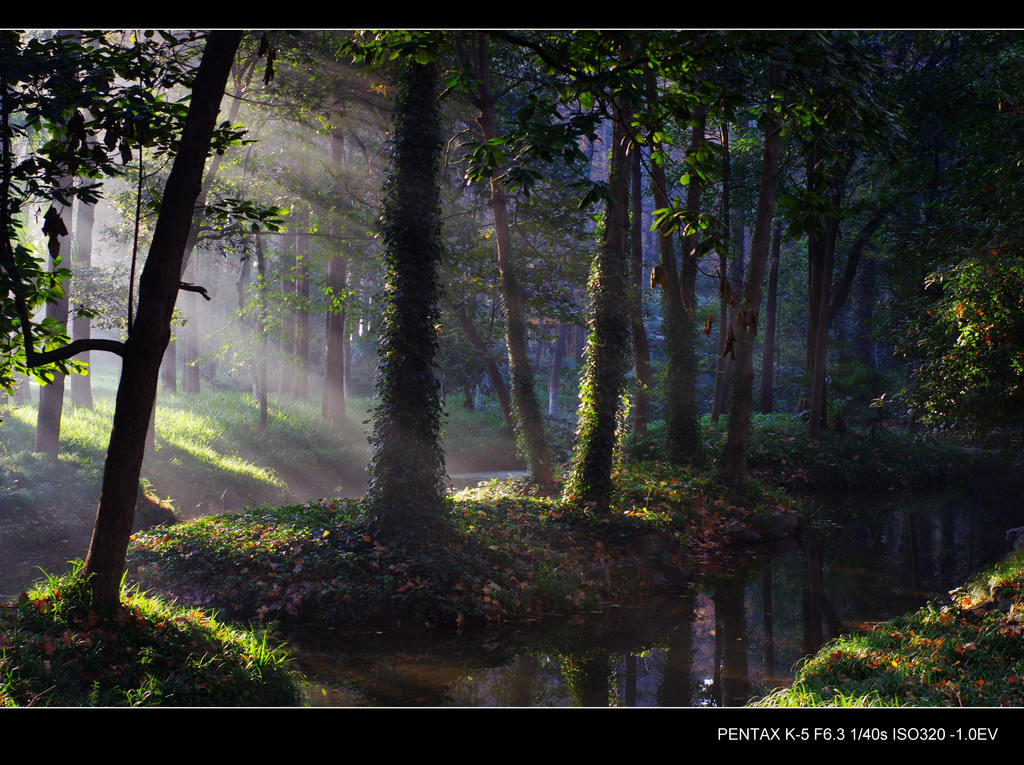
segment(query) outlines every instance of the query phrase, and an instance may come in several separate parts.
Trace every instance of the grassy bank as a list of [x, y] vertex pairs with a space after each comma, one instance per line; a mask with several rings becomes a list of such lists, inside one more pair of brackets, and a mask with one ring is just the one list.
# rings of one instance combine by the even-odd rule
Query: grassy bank
[[1024, 706], [1024, 554], [1017, 554], [985, 571], [954, 592], [948, 602], [932, 602], [916, 612], [878, 625], [869, 632], [853, 634], [834, 640], [804, 662], [791, 687], [779, 690], [756, 703], [760, 706]]
[[25, 593], [17, 602], [0, 606], [0, 706], [292, 706], [301, 702], [302, 679], [292, 668], [288, 654], [261, 633], [229, 626], [198, 609], [177, 607], [160, 598], [141, 595], [136, 589], [126, 593], [119, 613], [104, 620], [92, 609], [86, 589], [73, 571], [61, 577], [54, 577]]
[[[452, 496], [446, 515], [450, 540], [428, 556], [411, 557], [404, 550], [386, 546], [368, 532], [359, 500], [326, 500], [206, 518], [136, 535], [129, 553], [129, 575], [143, 587], [173, 595], [182, 602], [215, 608], [233, 618], [293, 623], [310, 622], [351, 627], [372, 624], [484, 625], [563, 612], [638, 595], [655, 588], [685, 581], [687, 560], [697, 555], [707, 555], [734, 542], [793, 532], [796, 514], [776, 492], [757, 487], [748, 507], [729, 503], [724, 491], [696, 472], [646, 462], [623, 470], [613, 511], [602, 516], [569, 507], [556, 498], [536, 497], [522, 483], [496, 482]], [[793, 518], [793, 523], [779, 523], [779, 517]]]

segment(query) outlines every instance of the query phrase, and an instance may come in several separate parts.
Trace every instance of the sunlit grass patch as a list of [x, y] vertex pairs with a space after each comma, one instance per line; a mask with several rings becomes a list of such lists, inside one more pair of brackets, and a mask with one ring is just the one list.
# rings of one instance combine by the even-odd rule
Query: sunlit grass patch
[[955, 592], [950, 603], [931, 602], [917, 612], [880, 624], [873, 630], [835, 639], [803, 663], [791, 688], [780, 690], [761, 701], [762, 705], [845, 705], [849, 699], [874, 698], [879, 702], [910, 706], [1021, 706], [1024, 702], [1024, 555], [1017, 555], [997, 564]]
[[268, 640], [267, 634], [226, 625], [209, 613], [196, 608], [180, 607], [133, 589], [123, 592], [121, 609], [106, 619], [94, 610], [77, 567], [67, 574], [49, 578], [15, 603], [0, 607], [0, 703], [18, 706], [286, 706], [301, 703], [301, 680], [285, 651]]

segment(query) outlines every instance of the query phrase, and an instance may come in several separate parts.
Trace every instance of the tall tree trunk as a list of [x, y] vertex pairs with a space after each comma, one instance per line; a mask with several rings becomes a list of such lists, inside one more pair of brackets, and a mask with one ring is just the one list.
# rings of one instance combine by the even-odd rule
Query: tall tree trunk
[[640, 436], [644, 434], [650, 413], [650, 393], [652, 382], [651, 360], [647, 335], [643, 320], [643, 238], [642, 215], [642, 167], [640, 145], [635, 145], [632, 151], [631, 182], [631, 215], [630, 308], [633, 349], [633, 362], [636, 385], [632, 426], [634, 435]]
[[775, 340], [777, 305], [778, 277], [781, 241], [781, 224], [777, 223], [774, 230], [771, 251], [766, 304], [766, 319], [762, 352], [761, 382], [760, 391], [760, 412], [766, 414], [773, 410]]
[[113, 422], [95, 523], [82, 574], [89, 580], [95, 608], [109, 611], [118, 605], [125, 558], [139, 490], [139, 480], [147, 430], [155, 399], [161, 359], [170, 337], [170, 323], [179, 288], [183, 254], [226, 81], [242, 33], [233, 31], [211, 31], [195, 80], [181, 139], [163, 192], [155, 232], [140, 280], [138, 310], [124, 348]]
[[[295, 400], [303, 400], [308, 396], [309, 337], [310, 316], [308, 308], [310, 293], [309, 264], [308, 258], [309, 238], [303, 230], [299, 235], [297, 264], [296, 295], [298, 305], [295, 312], [295, 350], [296, 362], [292, 395]], [[308, 227], [308, 211], [304, 211], [303, 215], [300, 219], [302, 229]]]
[[[666, 449], [668, 460], [679, 465], [693, 464], [697, 453], [697, 433], [695, 391], [687, 385], [695, 379], [694, 340], [693, 336], [694, 319], [692, 315], [687, 318], [680, 275], [676, 262], [671, 234], [659, 229], [658, 236], [660, 259], [659, 270], [664, 303], [662, 332], [665, 338], [667, 361], [667, 371], [665, 379], [665, 414], [667, 437]], [[652, 160], [651, 165], [651, 185], [655, 209], [665, 209], [670, 206], [664, 166]], [[648, 98], [656, 99], [656, 86], [653, 71], [648, 70]], [[653, 156], [662, 151], [660, 143], [654, 142], [651, 149]]]
[[[78, 200], [75, 228], [76, 249], [74, 255], [73, 272], [82, 274], [91, 266], [91, 257], [95, 210], [95, 204], [87, 204]], [[92, 409], [91, 370], [89, 375], [71, 375], [71, 400], [74, 407]], [[72, 340], [88, 340], [91, 336], [91, 317], [76, 314], [72, 320]], [[79, 357], [81, 361], [89, 363], [91, 355], [87, 352]]]
[[[719, 289], [718, 357], [716, 363], [716, 371], [711, 414], [711, 421], [717, 425], [721, 413], [724, 409], [728, 386], [729, 358], [725, 352], [731, 309], [723, 290]], [[732, 180], [728, 125], [727, 120], [723, 119], [721, 130], [721, 142], [723, 150], [722, 169], [722, 194], [721, 213], [724, 230], [728, 236], [730, 230], [731, 194]], [[718, 275], [720, 282], [728, 278], [728, 260], [725, 252], [719, 252]], [[741, 227], [741, 236], [738, 243], [739, 251], [738, 257], [742, 259], [743, 240]], [[730, 284], [734, 294], [737, 288], [736, 284]]]
[[384, 314], [376, 389], [378, 402], [374, 414], [368, 489], [365, 500], [376, 531], [383, 539], [399, 541], [408, 548], [430, 549], [444, 533], [444, 458], [440, 434], [441, 403], [435, 369], [439, 290], [438, 268], [441, 255], [439, 178], [441, 134], [435, 63], [408, 62], [395, 101], [392, 136], [393, 165], [385, 184], [382, 222], [383, 256], [387, 272], [386, 298], [389, 304]]
[[[40, 387], [39, 401], [35, 439], [33, 452], [49, 454], [52, 458], [57, 458], [62, 415], [66, 375], [54, 371], [52, 382]], [[59, 211], [60, 224], [64, 230], [63, 235], [51, 230], [48, 234], [48, 244], [50, 256], [50, 268], [56, 268], [58, 259], [61, 263], [70, 263], [72, 206], [70, 203], [66, 206], [55, 203], [51, 209]], [[45, 316], [66, 328], [69, 312], [69, 307], [67, 295], [70, 287], [69, 281], [64, 282], [64, 296], [54, 303], [48, 303], [45, 310]], [[72, 176], [64, 176], [60, 183], [61, 187], [69, 190], [73, 182]]]
[[[506, 342], [509, 356], [512, 393], [517, 429], [534, 482], [544, 487], [552, 485], [553, 481], [541, 409], [535, 392], [533, 368], [528, 353], [526, 324], [524, 318], [521, 292], [513, 259], [506, 205], [506, 198], [499, 179], [491, 179], [489, 204], [494, 222], [500, 287], [506, 322]], [[490, 82], [490, 56], [486, 33], [474, 35], [476, 73], [478, 77], [477, 89], [471, 98], [479, 112], [477, 120], [486, 141], [499, 140], [496, 117]]]
[[569, 501], [592, 505], [599, 511], [607, 511], [614, 486], [611, 475], [615, 452], [617, 417], [629, 359], [630, 329], [629, 309], [621, 297], [628, 292], [629, 257], [627, 244], [628, 222], [629, 167], [626, 152], [628, 140], [622, 117], [613, 120], [608, 199], [606, 204], [605, 223], [600, 251], [592, 267], [588, 287], [590, 332], [587, 343], [585, 365], [580, 380], [580, 400], [576, 440], [570, 473], [566, 480], [564, 495]]
[[[741, 491], [747, 474], [747, 457], [753, 394], [753, 345], [765, 267], [769, 256], [772, 217], [776, 198], [781, 144], [781, 126], [776, 117], [766, 126], [757, 212], [751, 246], [750, 262], [736, 327], [734, 345], [736, 358], [733, 368], [732, 393], [729, 410], [727, 439], [722, 461], [720, 480], [735, 493]], [[780, 86], [786, 74], [781, 65], [773, 63], [768, 70], [771, 86]]]
[[[346, 416], [345, 379], [347, 369], [345, 349], [345, 333], [347, 298], [347, 258], [338, 251], [330, 256], [327, 268], [327, 281], [329, 300], [325, 318], [325, 375], [321, 406], [322, 418], [333, 423], [343, 422]], [[331, 162], [336, 168], [343, 164], [344, 134], [339, 127], [331, 134]], [[334, 219], [329, 226], [332, 234], [340, 234], [340, 222]]]
[[269, 338], [267, 292], [267, 268], [261, 233], [254, 233], [254, 246], [257, 258], [257, 289], [258, 311], [257, 330], [260, 341], [260, 354], [257, 363], [257, 392], [259, 411], [259, 427], [261, 431], [266, 429], [268, 422], [269, 394], [268, 371], [268, 350]]
[[[182, 333], [183, 347], [182, 390], [186, 393], [198, 394], [201, 390], [199, 357], [200, 353], [199, 347], [200, 343], [199, 332], [198, 301], [195, 293], [187, 290], [180, 299], [185, 317], [185, 322]], [[198, 264], [195, 259], [191, 259], [185, 272], [184, 281], [191, 283], [199, 283]]]
[[561, 367], [565, 352], [567, 333], [567, 325], [560, 322], [558, 328], [558, 337], [552, 342], [551, 353], [551, 359], [548, 380], [548, 416], [554, 420], [559, 419], [559, 403], [561, 376]]
[[[681, 423], [685, 423], [685, 438], [680, 444], [685, 448], [686, 461], [695, 464], [701, 460], [697, 422], [696, 388], [697, 376], [697, 352], [696, 343], [698, 320], [696, 314], [696, 298], [697, 254], [700, 238], [694, 223], [693, 233], [684, 237], [680, 276], [681, 301], [683, 306], [681, 335], [683, 340], [682, 367], [683, 378], [681, 385], [685, 398], [678, 403], [681, 410]], [[707, 112], [705, 107], [700, 106], [695, 109], [696, 122], [691, 129], [691, 138], [688, 157], [697, 157], [701, 151], [706, 139], [705, 135]], [[703, 190], [698, 174], [693, 172], [687, 186], [686, 208], [689, 219], [695, 221], [700, 211], [700, 197]]]

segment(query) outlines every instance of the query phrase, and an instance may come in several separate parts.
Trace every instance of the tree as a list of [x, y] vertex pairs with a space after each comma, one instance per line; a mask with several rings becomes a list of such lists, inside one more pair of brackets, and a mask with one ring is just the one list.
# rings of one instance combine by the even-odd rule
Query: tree
[[382, 232], [386, 270], [384, 325], [381, 332], [366, 506], [378, 534], [388, 540], [401, 540], [412, 547], [428, 545], [443, 533], [444, 461], [440, 441], [441, 396], [433, 365], [438, 343], [438, 263], [441, 257], [438, 178], [441, 144], [436, 65], [430, 52], [434, 37], [430, 33], [405, 37], [411, 49], [400, 76], [394, 109], [392, 137], [393, 166], [385, 184]]
[[[720, 470], [720, 480], [733, 491], [740, 492], [746, 477], [746, 464], [753, 394], [753, 346], [762, 289], [763, 275], [769, 252], [772, 219], [778, 182], [779, 159], [781, 151], [782, 118], [777, 105], [769, 109], [764, 119], [764, 145], [757, 213], [751, 245], [750, 262], [742, 298], [739, 307], [734, 339], [735, 357], [728, 420], [727, 439]], [[774, 60], [769, 66], [769, 87], [775, 97], [779, 98], [778, 90], [785, 80], [786, 71], [780, 62]]]
[[[501, 176], [492, 174], [490, 178], [490, 207], [494, 223], [499, 279], [506, 324], [506, 338], [509, 360], [512, 393], [517, 429], [526, 453], [533, 480], [542, 487], [550, 487], [553, 481], [541, 411], [534, 387], [534, 376], [527, 349], [526, 328], [520, 284], [514, 260], [508, 222], [507, 204]], [[473, 34], [468, 55], [476, 80], [475, 87], [469, 98], [479, 111], [477, 119], [486, 145], [501, 146], [491, 85], [489, 42], [487, 34]]]
[[179, 288], [183, 256], [224, 89], [242, 33], [235, 31], [214, 31], [209, 34], [193, 84], [189, 107], [178, 146], [160, 205], [160, 211], [149, 252], [140, 279], [138, 308], [126, 341], [117, 348], [122, 364], [97, 516], [81, 576], [88, 578], [96, 606], [110, 609], [119, 603], [121, 578], [138, 494], [138, 482], [162, 357], [170, 337], [170, 323]]
[[600, 251], [593, 264], [588, 288], [589, 305], [588, 320], [589, 330], [581, 379], [577, 431], [571, 470], [562, 493], [570, 501], [594, 505], [600, 511], [607, 511], [613, 488], [611, 476], [616, 442], [616, 427], [631, 341], [631, 326], [628, 304], [622, 299], [628, 292], [629, 253], [627, 248], [629, 167], [627, 153], [629, 142], [626, 131], [627, 115], [621, 113], [613, 120], [609, 184]]

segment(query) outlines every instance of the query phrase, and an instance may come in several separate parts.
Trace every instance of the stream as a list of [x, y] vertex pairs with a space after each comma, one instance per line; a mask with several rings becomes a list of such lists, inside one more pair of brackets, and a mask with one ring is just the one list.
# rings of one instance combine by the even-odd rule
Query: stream
[[426, 631], [340, 633], [328, 630], [289, 636], [309, 683], [308, 700], [314, 706], [486, 707], [641, 706], [739, 706], [791, 681], [798, 662], [835, 636], [917, 609], [930, 599], [942, 598], [981, 568], [1005, 555], [1005, 531], [1024, 522], [1018, 502], [998, 499], [975, 491], [822, 498], [835, 521], [814, 523], [801, 538], [720, 565], [696, 571], [692, 585], [681, 592], [579, 615], [513, 626], [485, 636], [440, 634]]
[[[1005, 554], [1005, 530], [1024, 524], [1024, 512], [1014, 492], [989, 493], [978, 484], [957, 492], [817, 497], [831, 521], [812, 522], [801, 537], [698, 568], [686, 589], [586, 613], [505, 627], [485, 635], [423, 630], [342, 632], [329, 629], [287, 635], [308, 682], [309, 705], [397, 707], [739, 706], [791, 681], [799, 660], [841, 632], [856, 630], [920, 607], [929, 599], [938, 599]], [[84, 554], [70, 549], [23, 555], [0, 566], [0, 599], [12, 598], [40, 575], [39, 569], [64, 570], [63, 562]], [[465, 482], [493, 477], [472, 475]]]

